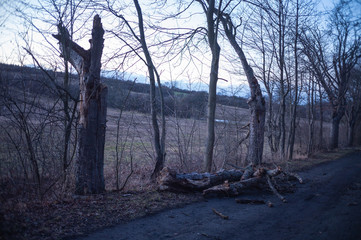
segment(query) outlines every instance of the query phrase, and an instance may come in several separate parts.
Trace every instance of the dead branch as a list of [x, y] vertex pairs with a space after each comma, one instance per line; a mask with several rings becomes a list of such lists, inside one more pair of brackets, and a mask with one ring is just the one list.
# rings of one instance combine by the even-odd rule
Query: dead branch
[[291, 177], [298, 180], [301, 185], [303, 182], [303, 180], [297, 173], [287, 172], [283, 171], [282, 173], [287, 176]]
[[267, 181], [268, 184], [273, 193], [279, 198], [280, 198], [281, 201], [285, 203], [288, 201], [279, 193], [278, 192], [275, 187], [274, 187], [272, 183], [269, 175], [266, 175]]
[[216, 210], [217, 209], [212, 208], [212, 211], [217, 215], [221, 217], [222, 219], [227, 220], [229, 219], [229, 216], [227, 216]]

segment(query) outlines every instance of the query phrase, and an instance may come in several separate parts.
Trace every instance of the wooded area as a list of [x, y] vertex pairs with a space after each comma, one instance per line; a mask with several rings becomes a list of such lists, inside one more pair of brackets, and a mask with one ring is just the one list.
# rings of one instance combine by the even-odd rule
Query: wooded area
[[[298, 158], [307, 158], [317, 151], [361, 144], [361, 45], [360, 2], [356, 0], [341, 0], [324, 13], [314, 0], [240, 1], [223, 0], [157, 1], [144, 3], [137, 1], [86, 1], [70, 0], [58, 1], [46, 0], [43, 4], [18, 1], [5, 1], [2, 6], [11, 14], [0, 18], [0, 22], [6, 23], [13, 17], [28, 27], [17, 46], [16, 64], [24, 67], [24, 73], [14, 71], [9, 65], [0, 65], [0, 119], [1, 123], [0, 180], [15, 187], [4, 195], [10, 196], [19, 189], [27, 189], [41, 199], [74, 193], [81, 195], [103, 192], [107, 190], [144, 189], [159, 181], [161, 189], [170, 188], [201, 190], [206, 194], [236, 195], [249, 186], [263, 182], [273, 191], [271, 178], [282, 173], [292, 175], [278, 168], [268, 169], [262, 165], [273, 163], [277, 165]], [[191, 88], [194, 80], [206, 82], [208, 90], [198, 92]], [[177, 86], [176, 82], [189, 80], [189, 92]], [[119, 74], [106, 79], [100, 76], [108, 71]], [[250, 175], [246, 175], [247, 170], [231, 170], [253, 165]], [[221, 95], [219, 86], [226, 84], [229, 91]], [[199, 173], [181, 175], [170, 169]], [[247, 110], [241, 97], [247, 96]], [[247, 89], [241, 95], [237, 88]], [[34, 68], [27, 71], [30, 62]], [[143, 75], [146, 84], [139, 81]], [[90, 48], [85, 47], [89, 39]]]

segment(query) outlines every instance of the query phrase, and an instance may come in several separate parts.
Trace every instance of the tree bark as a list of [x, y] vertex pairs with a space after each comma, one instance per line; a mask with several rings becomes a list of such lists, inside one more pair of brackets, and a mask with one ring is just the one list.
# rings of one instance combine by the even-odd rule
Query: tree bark
[[105, 191], [104, 176], [103, 170], [104, 162], [104, 152], [106, 121], [106, 115], [107, 107], [106, 103], [107, 93], [107, 87], [100, 82], [101, 57], [103, 49], [103, 45], [104, 41], [103, 37], [104, 33], [100, 17], [96, 15], [93, 21], [92, 39], [90, 40], [91, 46], [89, 50], [85, 50], [70, 39], [67, 29], [59, 23], [59, 35], [52, 35], [60, 41], [60, 45], [61, 49], [67, 49], [67, 51], [61, 51], [69, 53], [69, 55], [63, 55], [75, 68], [78, 72], [80, 76], [80, 82], [79, 123], [78, 154], [76, 164], [76, 186], [75, 193], [80, 195], [101, 193]]

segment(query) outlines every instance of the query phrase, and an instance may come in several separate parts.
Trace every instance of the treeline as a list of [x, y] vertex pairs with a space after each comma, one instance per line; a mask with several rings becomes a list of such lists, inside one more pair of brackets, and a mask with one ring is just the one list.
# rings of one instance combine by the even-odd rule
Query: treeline
[[[51, 98], [55, 98], [54, 90], [56, 89], [57, 84], [49, 80], [49, 75], [58, 81], [64, 77], [64, 73], [46, 70], [46, 72], [38, 68], [32, 67], [3, 64], [0, 63], [0, 71], [2, 75], [2, 81], [0, 84], [15, 87], [20, 84], [26, 88], [30, 92], [36, 94], [40, 94]], [[150, 113], [149, 84], [139, 83], [133, 81], [108, 78], [101, 78], [108, 88], [108, 99], [107, 97], [108, 106], [128, 111], [137, 111], [143, 113]], [[175, 87], [161, 86], [164, 93], [165, 107], [165, 115], [170, 116], [175, 115], [182, 118], [193, 118], [200, 119], [206, 117], [206, 107], [208, 95], [206, 91], [191, 91], [182, 89]], [[243, 108], [248, 108], [247, 99], [237, 96], [217, 95], [217, 103], [222, 105]], [[78, 75], [71, 75], [71, 81], [69, 89], [69, 94], [73, 96], [77, 96], [79, 91]], [[49, 91], [44, 91], [44, 87], [47, 87]], [[159, 100], [159, 93], [156, 98]]]

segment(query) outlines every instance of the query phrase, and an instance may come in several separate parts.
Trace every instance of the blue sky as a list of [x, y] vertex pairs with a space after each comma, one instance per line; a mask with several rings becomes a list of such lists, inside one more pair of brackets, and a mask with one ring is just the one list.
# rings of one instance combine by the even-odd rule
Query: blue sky
[[[16, 64], [24, 64], [29, 65], [33, 64], [32, 59], [24, 53], [23, 47], [34, 49], [40, 59], [48, 59], [42, 63], [50, 68], [55, 68], [55, 65], [61, 64], [61, 60], [57, 51], [57, 42], [49, 35], [56, 32], [56, 19], [50, 15], [54, 12], [46, 13], [34, 11], [30, 13], [28, 9], [20, 8], [29, 14], [30, 20], [35, 23], [36, 27], [47, 34], [43, 36], [37, 33], [36, 29], [21, 18], [14, 16], [13, 12], [9, 11], [9, 7], [5, 8], [0, 6], [0, 47], [0, 61], [5, 63]], [[183, 54], [181, 62], [180, 58], [174, 61], [170, 61], [166, 58], [158, 58], [154, 60], [158, 66], [163, 82], [168, 82], [168, 84], [174, 84], [181, 88], [194, 88], [191, 90], [207, 90], [207, 86], [211, 56], [207, 45], [203, 42], [199, 47], [198, 52], [191, 58], [188, 54]], [[225, 57], [230, 50], [222, 46], [222, 51], [227, 53], [222, 55], [219, 74], [221, 79], [218, 84], [220, 90], [225, 89], [235, 92], [242, 88], [241, 94], [244, 95], [248, 92], [248, 88], [244, 76], [237, 74], [239, 70], [229, 71], [229, 69], [237, 68], [232, 63], [232, 57]], [[205, 19], [199, 6], [197, 5], [188, 10], [188, 16], [178, 20], [170, 20], [162, 23], [162, 27], [175, 27], [193, 28], [196, 26], [205, 26]], [[126, 64], [117, 71], [125, 71], [130, 78], [137, 76], [139, 82], [146, 81], [146, 67], [135, 57], [128, 59]], [[116, 68], [119, 64], [115, 61], [110, 60], [119, 44], [113, 36], [105, 39], [105, 45], [103, 59], [103, 67], [109, 71]], [[105, 30], [112, 29], [119, 24], [105, 13], [98, 10], [94, 12], [101, 14], [100, 15], [103, 19], [103, 25]], [[77, 42], [87, 49], [90, 30], [89, 28], [82, 28], [75, 34], [81, 39]], [[132, 5], [122, 11], [129, 21], [136, 20], [136, 14]], [[320, 9], [329, 8], [333, 5], [331, 1], [323, 0], [318, 6]], [[152, 1], [141, 1], [145, 21], [148, 15], [147, 9], [147, 3]], [[147, 32], [150, 42], [160, 36], [151, 31]], [[12, 8], [17, 2], [17, 0], [4, 0], [1, 4], [8, 3]], [[43, 4], [48, 1], [40, 0], [31, 0], [30, 3]], [[88, 16], [84, 14], [83, 18], [89, 17], [95, 13], [91, 11], [87, 11]], [[153, 54], [156, 55], [165, 49], [156, 49]], [[151, 16], [156, 18], [158, 13], [152, 10]], [[171, 8], [167, 9], [161, 8], [160, 10], [175, 11]], [[39, 19], [44, 18], [46, 22]], [[110, 36], [109, 31], [106, 36]], [[219, 44], [224, 44], [221, 40]]]

